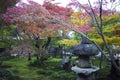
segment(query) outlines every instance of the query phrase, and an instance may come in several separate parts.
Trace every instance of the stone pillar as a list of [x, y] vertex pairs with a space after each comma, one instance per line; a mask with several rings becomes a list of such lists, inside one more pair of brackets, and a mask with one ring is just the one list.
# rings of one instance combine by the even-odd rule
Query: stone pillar
[[77, 66], [81, 68], [88, 68], [93, 67], [91, 65], [91, 61], [89, 56], [84, 56], [80, 55], [78, 61]]
[[93, 73], [89, 75], [88, 76], [80, 74], [78, 74], [78, 76], [77, 80], [95, 80], [95, 75]]

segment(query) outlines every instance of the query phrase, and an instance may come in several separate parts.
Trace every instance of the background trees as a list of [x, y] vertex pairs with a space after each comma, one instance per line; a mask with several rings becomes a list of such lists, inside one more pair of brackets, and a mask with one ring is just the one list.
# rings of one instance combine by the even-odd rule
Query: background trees
[[[117, 71], [118, 72], [115, 72], [119, 74], [120, 70], [119, 66], [115, 63], [115, 59], [112, 51], [111, 46], [109, 46], [107, 42], [109, 41], [109, 39], [107, 40], [105, 36], [109, 36], [107, 38], [113, 37], [112, 36], [113, 34], [110, 34], [108, 33], [112, 31], [109, 29], [113, 28], [113, 29], [112, 33], [113, 31], [115, 34], [119, 34], [118, 31], [118, 29], [112, 27], [115, 25], [113, 24], [119, 23], [119, 18], [115, 18], [118, 17], [119, 17], [119, 12], [115, 11], [112, 10], [114, 9], [103, 9], [108, 5], [107, 3], [111, 2], [112, 4], [116, 3], [115, 0], [111, 0], [108, 2], [105, 0], [104, 1], [102, 0], [96, 1], [94, 7], [91, 3], [90, 0], [88, 0], [88, 4], [82, 4], [78, 1], [76, 0], [72, 0], [72, 3], [68, 5], [70, 6], [73, 5], [79, 8], [80, 10], [80, 11], [75, 13], [72, 15], [70, 15], [74, 12], [69, 8], [66, 8], [58, 6], [56, 5], [58, 4], [53, 4], [48, 1], [41, 5], [32, 1], [29, 1], [29, 4], [23, 3], [19, 3], [19, 5], [12, 8], [9, 8], [5, 14], [3, 15], [5, 23], [8, 25], [12, 24], [16, 26], [17, 34], [19, 36], [25, 39], [41, 38], [41, 39], [52, 35], [56, 33], [58, 29], [61, 30], [68, 31], [68, 29], [70, 29], [76, 32], [90, 40], [91, 40], [91, 42], [95, 44], [103, 55], [104, 55], [107, 60], [111, 62], [111, 65], [113, 65]], [[96, 35], [94, 36], [99, 35], [98, 38], [101, 38], [102, 41], [104, 46], [105, 46], [107, 53], [112, 57], [108, 57], [98, 44], [89, 38], [89, 34], [87, 37], [86, 32], [93, 30], [90, 28], [93, 27], [94, 31], [94, 32], [91, 36]], [[104, 29], [108, 30], [106, 31], [102, 30]], [[114, 18], [116, 19], [113, 19]], [[109, 27], [111, 28], [108, 28]], [[84, 31], [81, 31], [82, 30]]]

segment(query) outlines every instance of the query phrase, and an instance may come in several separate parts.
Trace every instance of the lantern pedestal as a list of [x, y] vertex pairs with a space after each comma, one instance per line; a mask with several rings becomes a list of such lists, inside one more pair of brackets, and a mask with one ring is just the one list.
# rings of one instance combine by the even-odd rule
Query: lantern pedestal
[[100, 68], [93, 66], [95, 67], [87, 68], [81, 68], [77, 66], [73, 66], [75, 67], [72, 67], [72, 69], [78, 76], [77, 80], [95, 80], [96, 78], [95, 77], [95, 73], [100, 70], [98, 69]]

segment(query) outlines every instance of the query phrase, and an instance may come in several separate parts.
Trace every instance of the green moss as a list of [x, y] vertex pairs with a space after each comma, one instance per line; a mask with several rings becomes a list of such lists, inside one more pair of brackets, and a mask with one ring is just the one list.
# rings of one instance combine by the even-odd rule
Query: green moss
[[[72, 72], [71, 74], [71, 72], [61, 71], [61, 59], [59, 58], [55, 58], [47, 60], [43, 63], [45, 64], [39, 67], [35, 67], [29, 66], [29, 60], [28, 62], [27, 58], [12, 58], [14, 59], [6, 60], [5, 59], [3, 66], [5, 65], [9, 66], [10, 64], [10, 67], [6, 67], [5, 69], [10, 70], [13, 74], [15, 76], [15, 80], [19, 79], [22, 80], [74, 80], [71, 78], [75, 78], [76, 75]], [[70, 75], [69, 77], [67, 76]]]
[[[6, 60], [5, 59], [3, 66], [11, 66], [9, 67], [1, 67], [10, 71], [11, 71], [15, 78], [15, 80], [76, 80], [77, 75], [72, 71], [67, 71], [61, 70], [61, 58], [54, 58], [46, 60], [42, 66], [32, 67], [34, 66], [29, 66], [29, 60], [28, 62], [27, 58], [12, 58], [14, 59]], [[102, 68], [100, 72], [98, 73], [100, 73], [97, 77], [103, 78], [107, 76], [109, 74], [109, 70], [105, 60], [104, 60], [102, 64]], [[98, 66], [99, 68], [99, 61], [100, 60], [96, 59], [93, 58], [92, 60], [94, 65]], [[72, 59], [75, 63], [76, 58], [77, 57], [73, 57]]]

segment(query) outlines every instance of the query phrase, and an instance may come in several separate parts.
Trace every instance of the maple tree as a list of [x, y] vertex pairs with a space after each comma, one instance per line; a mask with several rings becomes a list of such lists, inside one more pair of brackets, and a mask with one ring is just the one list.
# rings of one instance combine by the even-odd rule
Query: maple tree
[[[49, 37], [57, 33], [58, 29], [63, 29], [67, 31], [68, 29], [63, 26], [60, 25], [55, 22], [51, 22], [53, 21], [48, 19], [52, 19], [52, 16], [54, 16], [54, 17], [64, 21], [67, 21], [72, 12], [73, 12], [72, 9], [68, 8], [60, 7], [62, 6], [58, 6], [55, 4], [51, 4], [53, 3], [47, 2], [45, 1], [43, 5], [41, 5], [35, 2], [31, 1], [29, 1], [29, 4], [23, 3], [22, 2], [18, 4], [19, 5], [11, 8], [8, 8], [6, 12], [3, 16], [4, 18], [4, 22], [8, 25], [15, 25], [16, 27], [16, 34], [20, 37], [22, 37], [22, 40], [20, 40], [18, 39], [19, 42], [23, 41], [25, 45], [26, 44], [28, 45], [30, 44], [27, 44], [26, 40], [27, 40], [31, 41], [30, 46], [31, 44], [35, 49], [36, 53], [38, 53], [37, 56], [38, 61], [40, 59], [41, 59], [46, 52], [45, 50], [49, 43], [50, 43], [50, 39]], [[38, 43], [40, 42], [44, 42], [39, 39], [43, 39], [45, 38], [47, 37], [48, 37], [48, 41], [44, 44]], [[15, 46], [17, 47], [13, 49], [13, 52], [16, 53], [14, 49], [18, 49], [17, 46]], [[33, 40], [37, 40], [35, 41], [33, 43]], [[17, 50], [17, 51], [18, 52], [20, 50]], [[28, 54], [28, 53], [29, 52], [25, 53]], [[43, 51], [45, 52], [40, 52]], [[21, 51], [21, 48], [20, 49]]]
[[[5, 14], [4, 15], [4, 20], [6, 23], [7, 24], [12, 24], [17, 25], [17, 27], [20, 31], [20, 29], [26, 33], [28, 33], [32, 35], [32, 34], [40, 36], [42, 39], [42, 37], [51, 36], [51, 35], [56, 33], [57, 29], [56, 31], [55, 28], [61, 28], [59, 24], [54, 23], [54, 22], [52, 23], [46, 20], [48, 19], [52, 17], [49, 17], [49, 15], [55, 16], [56, 18], [66, 21], [68, 17], [69, 17], [72, 12], [72, 10], [68, 8], [60, 7], [55, 4], [53, 4], [49, 2], [45, 2], [43, 3], [45, 4], [41, 5], [32, 1], [29, 1], [29, 4], [21, 3], [18, 4], [20, 5], [12, 8], [9, 8]], [[46, 9], [48, 10], [45, 10]], [[64, 28], [65, 30], [65, 27]], [[50, 34], [47, 34], [48, 33]]]

